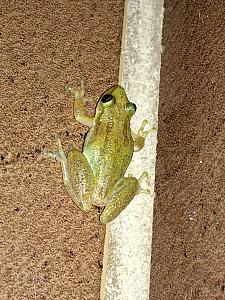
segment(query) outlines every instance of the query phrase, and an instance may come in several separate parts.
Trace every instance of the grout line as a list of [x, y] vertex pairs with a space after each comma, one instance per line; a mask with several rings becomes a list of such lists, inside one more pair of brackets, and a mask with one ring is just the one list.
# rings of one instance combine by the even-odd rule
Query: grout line
[[[129, 100], [137, 104], [137, 111], [132, 119], [132, 127], [136, 133], [144, 119], [150, 120], [150, 127], [157, 127], [158, 119], [158, 109], [159, 87], [161, 55], [161, 44], [163, 13], [163, 0], [125, 0], [123, 32], [121, 55], [119, 82], [126, 90]], [[101, 300], [134, 300], [138, 299], [145, 300], [149, 299], [151, 254], [152, 227], [154, 192], [151, 195], [145, 194], [138, 195], [120, 215], [113, 221], [106, 226], [106, 233], [104, 249], [103, 267], [101, 287]], [[140, 152], [134, 154], [133, 159], [128, 171], [137, 178], [146, 170], [154, 179], [155, 173], [157, 133], [155, 131], [147, 138], [145, 146]], [[151, 181], [151, 190], [154, 191], [154, 180]]]

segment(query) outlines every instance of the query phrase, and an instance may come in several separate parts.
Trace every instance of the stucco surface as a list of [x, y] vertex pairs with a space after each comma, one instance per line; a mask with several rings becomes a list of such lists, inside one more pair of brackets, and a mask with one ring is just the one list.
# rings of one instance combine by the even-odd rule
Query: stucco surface
[[195, 299], [225, 299], [225, 200], [225, 84], [225, 24], [224, 20], [225, 8], [223, 1], [173, 1], [165, 0], [165, 12], [163, 32], [163, 47], [160, 92], [159, 119], [156, 174], [156, 194], [154, 214], [150, 299], [154, 300]]
[[2, 1], [1, 36], [1, 63], [0, 138], [0, 240], [0, 300], [45, 299], [99, 299], [105, 226], [99, 225], [99, 210], [93, 209], [87, 216], [76, 207], [65, 190], [62, 180], [61, 169], [59, 162], [44, 159], [40, 156], [42, 149], [56, 150], [54, 133], [62, 131], [62, 141], [66, 150], [73, 142], [80, 150], [88, 127], [81, 125], [73, 120], [73, 101], [71, 96], [64, 91], [64, 86], [68, 83], [78, 86], [81, 79], [86, 80], [87, 96], [93, 96], [95, 101], [87, 106], [87, 113], [93, 114], [97, 99], [106, 88], [118, 82], [118, 75], [123, 12], [123, 1], [31, 1], [17, 1]]

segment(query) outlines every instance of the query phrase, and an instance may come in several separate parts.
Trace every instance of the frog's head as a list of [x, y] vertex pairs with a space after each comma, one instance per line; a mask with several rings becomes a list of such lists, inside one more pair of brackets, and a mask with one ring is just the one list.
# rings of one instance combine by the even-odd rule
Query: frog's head
[[117, 120], [118, 122], [120, 121], [124, 122], [126, 120], [130, 120], [131, 116], [135, 113], [136, 109], [136, 105], [128, 100], [125, 90], [120, 86], [118, 85], [110, 88], [103, 93], [99, 100], [96, 111], [96, 115], [99, 117], [103, 116], [102, 117], [104, 121], [104, 117], [109, 118], [114, 121]]

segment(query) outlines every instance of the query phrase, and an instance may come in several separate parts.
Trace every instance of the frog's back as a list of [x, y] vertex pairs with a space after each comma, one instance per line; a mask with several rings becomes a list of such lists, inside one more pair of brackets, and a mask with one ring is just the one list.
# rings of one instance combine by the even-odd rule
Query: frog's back
[[98, 201], [102, 203], [107, 194], [109, 194], [119, 180], [123, 178], [126, 171], [132, 158], [134, 145], [133, 139], [132, 139], [130, 127], [126, 128], [123, 128], [123, 131], [118, 131], [118, 127], [116, 132], [111, 131], [111, 134], [107, 135], [94, 132], [96, 128], [91, 129], [87, 135], [83, 150], [83, 152], [87, 159], [93, 171], [94, 176], [95, 188], [95, 204], [101, 204]]
[[93, 125], [90, 129], [86, 137], [83, 149], [83, 152], [87, 159], [92, 169], [94, 176], [94, 201], [97, 202], [102, 203], [104, 198], [112, 191], [115, 186], [123, 177], [132, 158], [134, 148], [134, 144], [131, 133], [130, 123], [131, 117], [134, 113], [136, 109], [136, 105], [129, 101], [123, 88], [119, 86], [114, 86], [107, 90], [101, 97], [97, 106]]
[[[101, 177], [105, 177], [106, 173], [111, 179], [122, 177], [126, 171], [129, 164], [132, 158], [134, 146], [134, 143], [132, 138], [131, 133], [130, 127], [126, 128], [123, 128], [123, 131], [116, 130], [116, 132], [111, 131], [111, 134], [107, 135], [94, 132], [97, 129], [91, 129], [87, 135], [83, 150], [83, 152], [89, 162], [92, 169], [96, 177], [103, 176]], [[109, 176], [109, 171], [111, 175]]]

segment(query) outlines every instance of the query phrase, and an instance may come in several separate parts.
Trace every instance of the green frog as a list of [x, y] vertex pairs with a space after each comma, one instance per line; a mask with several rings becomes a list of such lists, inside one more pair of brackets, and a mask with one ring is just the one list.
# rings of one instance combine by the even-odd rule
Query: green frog
[[84, 103], [89, 100], [85, 96], [84, 84], [82, 82], [80, 87], [77, 91], [70, 87], [66, 87], [74, 96], [74, 114], [76, 120], [90, 128], [86, 136], [82, 152], [73, 147], [66, 153], [64, 152], [59, 134], [56, 135], [56, 140], [58, 151], [54, 153], [45, 152], [46, 156], [57, 159], [61, 164], [64, 182], [64, 184], [69, 194], [77, 206], [83, 211], [87, 213], [91, 210], [92, 204], [104, 208], [100, 216], [100, 223], [105, 224], [116, 218], [126, 207], [138, 193], [143, 192], [149, 193], [149, 189], [142, 189], [140, 184], [144, 178], [149, 176], [145, 171], [138, 180], [129, 174], [126, 178], [125, 173], [130, 163], [134, 151], [138, 151], [143, 148], [145, 142], [145, 138], [152, 129], [144, 131], [144, 128], [149, 121], [144, 120], [137, 134], [132, 131], [130, 125], [131, 118], [134, 114], [136, 110], [136, 105], [128, 100], [125, 90], [119, 85], [113, 86], [106, 90], [99, 99], [96, 109], [95, 116], [92, 117], [85, 114], [84, 109]]

